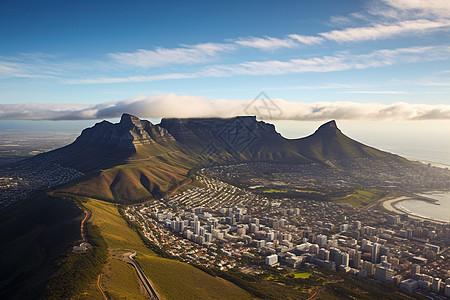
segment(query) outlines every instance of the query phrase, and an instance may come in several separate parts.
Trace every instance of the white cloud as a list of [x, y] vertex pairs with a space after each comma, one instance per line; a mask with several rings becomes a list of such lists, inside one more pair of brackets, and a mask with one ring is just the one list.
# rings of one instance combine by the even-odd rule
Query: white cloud
[[450, 2], [447, 0], [383, 0], [388, 6], [396, 10], [397, 10], [399, 17], [429, 17], [450, 18]]
[[[264, 106], [262, 100], [255, 102], [251, 100], [233, 100], [219, 99], [209, 100], [202, 97], [182, 96], [172, 94], [149, 97], [139, 97], [122, 101], [108, 102], [92, 105], [54, 104], [44, 104], [36, 103], [0, 105], [0, 118], [4, 120], [9, 119], [48, 120], [70, 120], [116, 118], [125, 112], [133, 114], [143, 118], [150, 118], [173, 117], [177, 118], [196, 117], [231, 117], [259, 112], [258, 118], [262, 119], [266, 116], [262, 110], [251, 110], [254, 105]], [[337, 119], [338, 120], [397, 120], [402, 121], [415, 120], [429, 120], [450, 119], [450, 105], [437, 105], [398, 103], [389, 104], [345, 102], [320, 102], [314, 103], [290, 102], [280, 99], [273, 99], [268, 105], [276, 105], [282, 113], [272, 117], [276, 120], [297, 120], [304, 121]]]
[[144, 76], [117, 77], [104, 77], [96, 78], [74, 79], [66, 80], [65, 83], [70, 84], [106, 84], [121, 83], [144, 82], [148, 82], [164, 80], [193, 78], [198, 77], [196, 74], [182, 73], [170, 73], [168, 74], [163, 74]]
[[429, 47], [418, 47], [376, 50], [368, 54], [360, 54], [356, 55], [350, 54], [344, 54], [333, 56], [328, 56], [305, 59], [293, 59], [286, 61], [280, 61], [276, 60], [256, 62], [246, 62], [235, 65], [209, 67], [204, 71], [204, 76], [213, 76], [250, 75], [277, 75], [293, 73], [316, 72], [330, 72], [347, 70], [352, 69], [365, 69], [369, 68], [393, 65], [397, 63], [440, 60], [445, 60], [450, 58], [450, 46], [431, 46]]
[[274, 50], [282, 48], [291, 48], [299, 46], [294, 40], [287, 38], [283, 39], [271, 37], [257, 38], [259, 37], [250, 37], [248, 38], [243, 38], [234, 42], [237, 44], [244, 46], [261, 49], [262, 50]]
[[342, 54], [331, 56], [316, 57], [307, 59], [293, 59], [285, 61], [276, 60], [264, 61], [252, 61], [231, 65], [215, 65], [206, 67], [197, 72], [189, 73], [172, 73], [148, 76], [112, 77], [93, 78], [68, 80], [66, 83], [75, 84], [120, 83], [125, 82], [146, 82], [173, 79], [214, 77], [225, 77], [239, 75], [249, 75], [253, 76], [270, 75], [279, 75], [312, 72], [331, 72], [355, 69], [363, 69], [394, 65], [400, 63], [409, 63], [431, 61], [446, 60], [450, 58], [450, 46], [431, 46], [427, 47], [415, 47], [405, 48], [376, 50], [367, 54]]
[[404, 21], [394, 24], [385, 25], [379, 24], [368, 27], [361, 27], [349, 28], [342, 30], [335, 30], [328, 32], [320, 33], [320, 35], [330, 40], [341, 42], [356, 42], [360, 41], [384, 39], [396, 36], [410, 34], [421, 34], [431, 30], [438, 30], [450, 27], [450, 20], [432, 21], [424, 19], [412, 20]]
[[294, 34], [290, 34], [292, 35], [287, 36], [303, 44], [308, 45], [318, 44], [323, 42], [324, 40], [323, 38], [316, 36], [309, 36]]
[[209, 62], [215, 60], [218, 53], [230, 51], [235, 48], [232, 44], [210, 43], [205, 43], [203, 44], [192, 45], [179, 48], [174, 48], [170, 49], [161, 47], [154, 50], [147, 50], [141, 49], [135, 52], [125, 53], [112, 53], [108, 55], [121, 64], [140, 67], [156, 67], [171, 64], [192, 64]]
[[37, 65], [24, 62], [19, 60], [8, 58], [4, 58], [0, 57], [0, 79], [13, 78], [51, 78], [53, 73], [49, 68], [45, 68], [39, 69]]
[[337, 93], [354, 94], [410, 94], [409, 92], [403, 91], [376, 91], [357, 90], [353, 91], [342, 91]]

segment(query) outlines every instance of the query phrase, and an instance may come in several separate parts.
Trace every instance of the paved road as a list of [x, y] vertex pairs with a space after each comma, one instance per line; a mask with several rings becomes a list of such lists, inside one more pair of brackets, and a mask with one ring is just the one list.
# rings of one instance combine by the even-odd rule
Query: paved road
[[87, 241], [86, 226], [86, 222], [90, 219], [92, 214], [91, 213], [89, 209], [83, 208], [84, 212], [85, 212], [85, 216], [81, 223], [81, 235], [84, 242], [89, 242]]
[[139, 278], [143, 284], [145, 289], [152, 299], [156, 300], [160, 300], [160, 299], [156, 291], [153, 287], [151, 283], [148, 279], [138, 263], [133, 258], [136, 254], [136, 252], [132, 251], [134, 252], [127, 252], [123, 254], [122, 259], [125, 262], [134, 266], [134, 268], [135, 268]]

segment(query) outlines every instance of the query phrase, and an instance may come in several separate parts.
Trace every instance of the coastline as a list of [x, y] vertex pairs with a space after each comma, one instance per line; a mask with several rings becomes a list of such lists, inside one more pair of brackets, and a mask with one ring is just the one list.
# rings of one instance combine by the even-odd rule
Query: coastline
[[[417, 215], [411, 212], [401, 208], [399, 208], [397, 204], [403, 201], [410, 200], [415, 200], [434, 203], [439, 201], [438, 200], [425, 197], [419, 195], [407, 196], [403, 195], [405, 196], [401, 196], [393, 198], [389, 198], [381, 201], [381, 207], [386, 210], [393, 213], [401, 215], [407, 214], [410, 218], [422, 221], [429, 221], [437, 223], [445, 224], [449, 223], [444, 221]], [[438, 205], [440, 204], [435, 204]]]
[[410, 161], [423, 163], [424, 164], [430, 164], [431, 166], [446, 169], [450, 169], [450, 165], [449, 165], [442, 163], [437, 163], [430, 161], [424, 160], [413, 158], [408, 158]]

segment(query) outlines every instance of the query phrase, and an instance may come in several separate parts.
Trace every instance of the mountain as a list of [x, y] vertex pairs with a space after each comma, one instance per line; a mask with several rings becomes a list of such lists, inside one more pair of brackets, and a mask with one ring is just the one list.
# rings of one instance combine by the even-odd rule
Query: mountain
[[87, 174], [76, 183], [64, 188], [72, 193], [90, 196], [116, 202], [132, 203], [162, 196], [175, 185], [185, 179], [190, 170], [212, 164], [255, 161], [262, 162], [305, 164], [314, 162], [325, 163], [332, 161], [367, 159], [380, 159], [405, 164], [410, 162], [398, 156], [362, 144], [341, 133], [334, 120], [321, 125], [312, 135], [298, 139], [286, 139], [277, 132], [274, 125], [258, 120], [253, 116], [242, 116], [228, 119], [216, 118], [162, 119], [161, 124], [155, 124], [128, 114], [123, 114], [119, 123], [114, 124], [104, 121], [84, 130], [71, 145], [40, 155], [44, 157], [51, 155], [63, 166], [73, 168]]
[[227, 119], [214, 118], [174, 119], [163, 119], [159, 125], [164, 128], [179, 142], [194, 149], [199, 149], [204, 153], [210, 154], [214, 157], [225, 159], [231, 155], [235, 160], [252, 161], [265, 161], [299, 163], [324, 162], [330, 160], [339, 160], [364, 158], [375, 159], [384, 159], [408, 163], [408, 161], [398, 156], [367, 146], [352, 139], [343, 134], [334, 120], [328, 122], [322, 125], [311, 135], [301, 139], [286, 139], [275, 130], [275, 126], [261, 121], [257, 121], [255, 116], [244, 116]]
[[273, 161], [303, 163], [312, 162], [295, 149], [294, 144], [289, 140], [283, 137], [275, 130], [275, 126], [261, 121], [257, 121], [255, 116], [241, 116], [227, 119], [215, 118], [168, 119], [162, 119], [160, 126], [166, 129], [178, 141], [187, 147], [198, 152], [201, 159], [209, 156], [214, 162], [227, 161]]
[[312, 135], [292, 141], [297, 144], [296, 149], [306, 157], [312, 160], [317, 161], [355, 159], [362, 158], [390, 160], [407, 164], [410, 162], [398, 155], [394, 155], [365, 145], [350, 138], [343, 134], [337, 126], [336, 122], [333, 120], [321, 125]]

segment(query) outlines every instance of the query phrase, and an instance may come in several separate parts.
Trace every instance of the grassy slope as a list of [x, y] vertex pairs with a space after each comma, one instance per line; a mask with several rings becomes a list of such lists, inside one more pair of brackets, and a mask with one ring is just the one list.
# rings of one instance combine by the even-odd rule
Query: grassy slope
[[163, 195], [171, 187], [173, 182], [182, 181], [186, 176], [190, 168], [195, 165], [196, 161], [188, 155], [174, 148], [168, 148], [167, 152], [163, 153], [157, 149], [152, 149], [149, 147], [140, 147], [138, 151], [122, 164], [103, 170], [93, 173], [80, 180], [75, 184], [69, 185], [63, 188], [63, 191], [82, 196], [92, 197], [108, 201], [122, 203], [132, 203], [145, 201]]
[[[101, 284], [102, 287], [112, 299], [124, 299], [143, 300], [147, 299], [145, 291], [140, 287], [139, 280], [136, 273], [134, 268], [131, 265], [127, 264], [116, 258], [111, 258], [104, 270], [104, 275], [102, 275]], [[117, 289], [118, 285], [122, 288]]]
[[[109, 247], [115, 249], [119, 248], [136, 250], [137, 254], [136, 259], [138, 260], [146, 274], [152, 281], [160, 294], [167, 299], [251, 299], [250, 295], [233, 284], [217, 277], [213, 277], [187, 264], [171, 260], [158, 257], [150, 250], [143, 243], [138, 236], [126, 223], [120, 215], [116, 206], [113, 204], [98, 200], [89, 199], [84, 204], [93, 214], [91, 222], [98, 226], [103, 236]], [[107, 292], [119, 295], [121, 290], [126, 289], [130, 293], [130, 285], [124, 286], [118, 279], [117, 284], [110, 286]], [[126, 273], [127, 266], [124, 262], [123, 267], [119, 264], [115, 264], [116, 271], [122, 274]], [[109, 287], [105, 284], [105, 288]]]
[[357, 207], [365, 206], [379, 199], [385, 195], [382, 191], [374, 189], [370, 189], [366, 190], [355, 190], [354, 192], [347, 195], [346, 196], [332, 197], [331, 198], [332, 201], [351, 204], [352, 206]]

